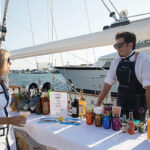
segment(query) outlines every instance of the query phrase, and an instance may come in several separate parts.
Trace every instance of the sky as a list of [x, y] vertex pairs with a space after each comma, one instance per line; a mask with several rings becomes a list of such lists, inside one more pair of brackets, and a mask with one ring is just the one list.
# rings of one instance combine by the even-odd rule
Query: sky
[[[101, 0], [10, 0], [8, 9], [6, 25], [7, 29], [6, 40], [1, 46], [9, 51], [15, 50], [39, 44], [73, 37], [90, 33], [88, 25], [88, 21], [86, 11], [87, 8], [88, 15], [90, 27], [92, 33], [102, 31], [104, 25], [109, 25], [114, 22], [112, 18], [109, 17], [109, 13], [103, 4]], [[37, 63], [46, 63], [50, 62], [58, 66], [64, 64], [64, 65], [69, 64], [71, 65], [86, 64], [88, 59], [88, 63], [95, 63], [93, 49], [85, 50], [80, 50], [69, 52], [62, 53], [62, 57], [58, 54], [37, 57]], [[119, 12], [124, 9], [128, 9], [128, 16], [131, 16], [145, 13], [150, 12], [150, 0], [111, 0]], [[36, 68], [35, 57], [18, 60], [13, 60], [11, 69], [19, 69]], [[112, 46], [94, 48], [96, 60], [101, 56], [108, 54], [115, 51]], [[2, 19], [5, 0], [1, 0], [1, 17]], [[114, 11], [110, 4], [109, 0], [104, 0], [111, 11]], [[51, 15], [52, 13], [56, 30], [52, 29], [52, 19]], [[129, 18], [130, 21], [136, 18], [130, 18]], [[85, 1], [87, 6], [85, 8]], [[28, 3], [29, 5], [29, 11], [28, 11]], [[149, 15], [142, 17], [148, 17]], [[139, 17], [136, 19], [140, 19], [141, 17]], [[31, 17], [31, 22], [29, 21]], [[31, 35], [33, 31], [33, 36]], [[51, 14], [51, 10], [53, 10]]]

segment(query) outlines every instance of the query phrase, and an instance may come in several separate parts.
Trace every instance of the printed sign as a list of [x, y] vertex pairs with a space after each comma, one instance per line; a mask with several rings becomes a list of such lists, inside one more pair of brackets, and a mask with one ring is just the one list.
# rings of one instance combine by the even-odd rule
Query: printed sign
[[67, 111], [67, 93], [55, 92], [50, 92], [50, 113], [54, 115], [62, 115], [60, 114], [65, 112], [63, 111]]

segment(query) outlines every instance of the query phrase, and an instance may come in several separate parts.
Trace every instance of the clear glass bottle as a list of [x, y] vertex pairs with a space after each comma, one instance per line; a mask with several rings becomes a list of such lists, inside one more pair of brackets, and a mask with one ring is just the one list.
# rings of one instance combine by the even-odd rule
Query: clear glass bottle
[[133, 116], [133, 112], [129, 112], [129, 120], [127, 122], [127, 130], [128, 134], [134, 134], [135, 125], [134, 122]]
[[127, 124], [126, 115], [123, 115], [122, 126], [122, 132], [125, 133], [127, 132]]

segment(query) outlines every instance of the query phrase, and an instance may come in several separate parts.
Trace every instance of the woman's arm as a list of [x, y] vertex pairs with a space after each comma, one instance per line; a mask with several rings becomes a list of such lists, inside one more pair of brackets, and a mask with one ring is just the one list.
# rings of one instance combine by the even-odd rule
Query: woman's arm
[[9, 124], [16, 126], [23, 127], [25, 125], [26, 121], [26, 117], [22, 116], [16, 116], [12, 117], [1, 117], [0, 120], [0, 125], [6, 125], [4, 124], [11, 125]]

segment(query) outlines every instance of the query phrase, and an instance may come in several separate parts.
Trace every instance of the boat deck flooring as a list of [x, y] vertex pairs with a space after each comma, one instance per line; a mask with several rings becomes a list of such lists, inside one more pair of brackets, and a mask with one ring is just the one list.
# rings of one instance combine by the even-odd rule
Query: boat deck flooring
[[18, 150], [56, 150], [55, 148], [49, 147], [46, 146], [39, 143], [38, 143], [24, 131], [19, 129], [14, 129], [17, 143]]

